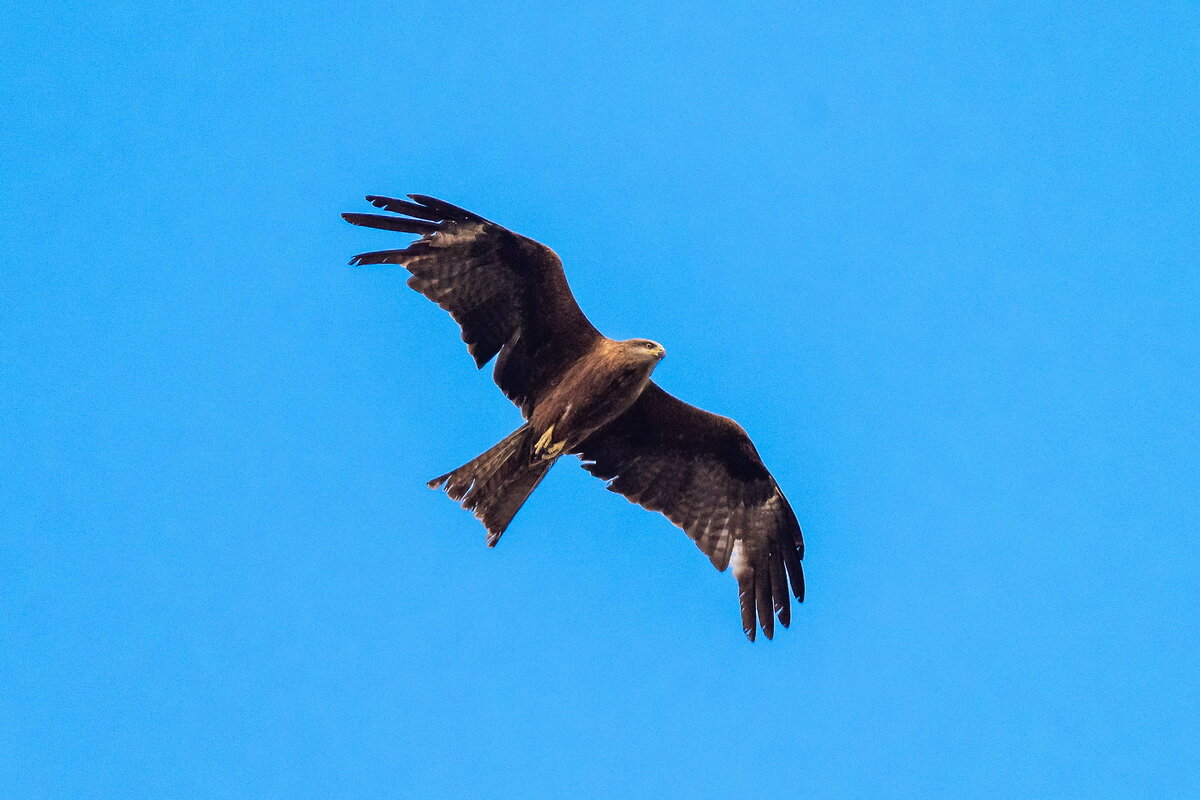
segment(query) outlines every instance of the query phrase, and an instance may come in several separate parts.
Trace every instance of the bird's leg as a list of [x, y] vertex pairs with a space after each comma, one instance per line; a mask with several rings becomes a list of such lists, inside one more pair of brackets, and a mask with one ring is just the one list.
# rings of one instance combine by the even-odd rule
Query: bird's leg
[[537, 441], [534, 446], [534, 455], [544, 460], [547, 459], [557, 458], [562, 452], [566, 443], [565, 441], [553, 442], [554, 425], [550, 425], [547, 429]]

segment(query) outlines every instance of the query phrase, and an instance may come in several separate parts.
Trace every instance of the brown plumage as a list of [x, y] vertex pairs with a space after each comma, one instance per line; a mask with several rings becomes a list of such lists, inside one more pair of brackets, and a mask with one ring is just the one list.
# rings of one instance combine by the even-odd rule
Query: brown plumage
[[527, 498], [562, 454], [577, 454], [589, 472], [609, 482], [608, 488], [652, 511], [660, 511], [694, 540], [719, 571], [731, 565], [738, 584], [743, 628], [752, 642], [760, 625], [767, 638], [773, 637], [775, 616], [785, 628], [790, 622], [790, 594], [803, 601], [803, 541], [798, 520], [743, 429], [734, 421], [684, 403], [658, 387], [649, 377], [665, 352], [659, 344], [643, 339], [616, 341], [604, 337], [583, 315], [568, 287], [559, 257], [547, 247], [451, 204], [421, 195], [409, 195], [410, 201], [369, 195], [372, 205], [400, 216], [349, 213], [342, 216], [353, 224], [421, 235], [406, 248], [355, 255], [351, 264], [401, 264], [411, 273], [408, 284], [449, 312], [462, 328], [462, 337], [480, 369], [495, 356], [494, 381], [520, 409], [527, 422], [479, 457], [431, 482], [482, 520], [493, 547]]

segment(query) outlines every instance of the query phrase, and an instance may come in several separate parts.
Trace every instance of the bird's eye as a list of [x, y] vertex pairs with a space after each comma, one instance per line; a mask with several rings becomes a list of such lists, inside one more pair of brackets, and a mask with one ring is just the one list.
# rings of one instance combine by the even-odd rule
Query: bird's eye
[[643, 346], [647, 348], [648, 349], [654, 349], [654, 345], [652, 342], [646, 341]]

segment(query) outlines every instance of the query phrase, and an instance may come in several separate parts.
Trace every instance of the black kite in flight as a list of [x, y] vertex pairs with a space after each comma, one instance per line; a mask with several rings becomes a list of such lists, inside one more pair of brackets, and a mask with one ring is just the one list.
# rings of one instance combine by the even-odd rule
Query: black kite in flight
[[606, 338], [587, 320], [570, 291], [559, 258], [551, 249], [454, 205], [422, 195], [408, 195], [411, 201], [368, 195], [371, 204], [399, 216], [352, 213], [342, 215], [351, 224], [421, 235], [406, 248], [355, 255], [351, 264], [401, 264], [412, 274], [407, 284], [448, 311], [461, 326], [463, 339], [480, 369], [496, 355], [494, 381], [521, 410], [526, 423], [481, 456], [429, 482], [472, 511], [486, 526], [488, 546], [494, 546], [520, 507], [561, 455], [578, 454], [588, 472], [610, 482], [607, 488], [652, 511], [662, 512], [694, 540], [719, 571], [731, 565], [738, 584], [743, 628], [752, 642], [759, 624], [769, 639], [774, 633], [773, 610], [784, 627], [790, 623], [789, 587], [799, 602], [803, 600], [803, 539], [796, 517], [744, 430], [733, 420], [690, 406], [659, 388], [649, 377], [665, 351], [660, 344], [644, 339], [617, 341]]

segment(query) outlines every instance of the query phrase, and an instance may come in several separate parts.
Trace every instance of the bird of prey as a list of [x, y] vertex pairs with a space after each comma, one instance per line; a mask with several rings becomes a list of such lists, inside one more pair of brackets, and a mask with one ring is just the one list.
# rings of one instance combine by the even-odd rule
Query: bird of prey
[[768, 639], [774, 635], [774, 613], [785, 628], [791, 619], [789, 591], [803, 601], [803, 540], [797, 518], [745, 431], [734, 421], [687, 404], [662, 389], [649, 378], [666, 351], [651, 339], [609, 340], [584, 315], [570, 291], [559, 257], [549, 248], [464, 209], [427, 196], [411, 194], [407, 200], [367, 195], [370, 204], [391, 214], [345, 213], [343, 218], [352, 224], [421, 236], [403, 249], [363, 253], [350, 260], [355, 265], [400, 264], [410, 273], [407, 284], [449, 312], [462, 328], [462, 338], [479, 369], [496, 357], [493, 376], [500, 389], [519, 407], [526, 422], [489, 450], [460, 467], [429, 481], [483, 521], [489, 546], [494, 546], [524, 502], [560, 456], [576, 454], [590, 473], [608, 482], [608, 488], [649, 510], [660, 512], [689, 535], [720, 572], [731, 566], [738, 585], [743, 632], [753, 642], [759, 625]]

